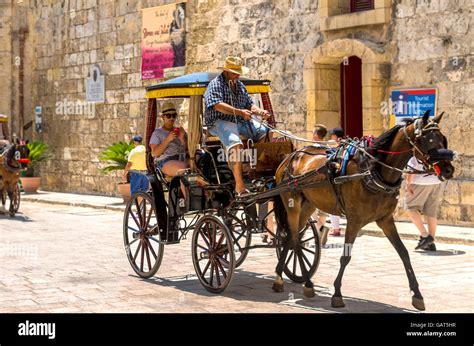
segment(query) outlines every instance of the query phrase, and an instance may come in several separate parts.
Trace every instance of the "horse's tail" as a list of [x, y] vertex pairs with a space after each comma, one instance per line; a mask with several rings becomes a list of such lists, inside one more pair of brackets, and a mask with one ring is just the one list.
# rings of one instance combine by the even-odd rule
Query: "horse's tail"
[[278, 195], [274, 197], [274, 213], [275, 217], [278, 227], [282, 230], [288, 230], [288, 226], [287, 213], [282, 199], [280, 195]]

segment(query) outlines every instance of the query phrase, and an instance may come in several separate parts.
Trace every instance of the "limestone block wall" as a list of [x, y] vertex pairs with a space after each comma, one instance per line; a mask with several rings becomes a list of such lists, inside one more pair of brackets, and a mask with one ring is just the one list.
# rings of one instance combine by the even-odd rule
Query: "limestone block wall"
[[[443, 123], [451, 147], [461, 153], [456, 167], [459, 174], [455, 181], [449, 182], [443, 201], [442, 218], [454, 222], [472, 222], [474, 164], [472, 144], [472, 96], [473, 1], [377, 0], [374, 15], [384, 14], [380, 20], [360, 22], [353, 27], [329, 25], [321, 31], [321, 14], [318, 7], [326, 10], [336, 2], [337, 8], [333, 14], [358, 18], [363, 15], [347, 15], [346, 1], [278, 0], [187, 0], [187, 72], [214, 70], [222, 63], [227, 55], [240, 55], [250, 68], [249, 77], [272, 79], [272, 102], [279, 126], [306, 137], [314, 121], [319, 119], [332, 128], [338, 121], [340, 104], [337, 66], [348, 53], [362, 58], [364, 125], [365, 131], [380, 132], [388, 126], [388, 121], [379, 110], [380, 103], [388, 98], [392, 87], [417, 87], [436, 86], [439, 90], [438, 109], [448, 113]], [[28, 79], [31, 90], [26, 93], [27, 114], [31, 115], [36, 104], [43, 107], [44, 133], [34, 135], [50, 144], [55, 158], [42, 167], [43, 184], [46, 189], [64, 191], [115, 194], [117, 177], [100, 175], [98, 155], [109, 143], [130, 138], [133, 133], [143, 132], [145, 108], [145, 86], [160, 82], [156, 80], [140, 81], [141, 52], [140, 45], [141, 9], [176, 2], [171, 0], [67, 0], [61, 1], [37, 0], [24, 2], [28, 8], [29, 40], [26, 53], [30, 58]], [[106, 102], [95, 106], [93, 114], [82, 111], [65, 113], [58, 110], [58, 103], [80, 102], [85, 100], [85, 79], [90, 67], [97, 63], [105, 74]], [[0, 39], [0, 64], [7, 64], [12, 58], [9, 38]], [[0, 110], [12, 108], [10, 95], [5, 87], [11, 67], [5, 74], [6, 81], [0, 87], [9, 96], [0, 98]], [[14, 14], [12, 1], [0, 0], [0, 11]], [[9, 23], [2, 20], [0, 35], [10, 35]], [[318, 65], [309, 75], [305, 60]]]
[[318, 1], [256, 0], [219, 0], [215, 1], [198, 1], [193, 9], [188, 44], [188, 71], [215, 70], [228, 55], [240, 55], [246, 62], [250, 69], [249, 76], [256, 78], [267, 78], [273, 81], [271, 97], [277, 121], [282, 122], [281, 126], [298, 133], [304, 133], [306, 110], [306, 96], [304, 91], [303, 78], [304, 59], [311, 49], [321, 43], [322, 36], [319, 30], [319, 17], [317, 9]]
[[[34, 135], [51, 145], [53, 158], [40, 169], [44, 189], [87, 193], [116, 194], [116, 182], [120, 181], [121, 174], [102, 175], [99, 170], [105, 165], [98, 160], [100, 152], [108, 145], [120, 140], [129, 140], [133, 134], [144, 132], [144, 116], [146, 111], [145, 86], [157, 81], [141, 81], [140, 69], [141, 65], [141, 9], [170, 3], [174, 1], [102, 0], [69, 0], [63, 1], [36, 1], [35, 5], [30, 4], [30, 12], [33, 16], [30, 26], [34, 41], [34, 50], [36, 58], [36, 67], [32, 77], [35, 87], [32, 94], [33, 104], [43, 106], [44, 133]], [[85, 104], [85, 80], [91, 67], [97, 63], [105, 77], [106, 102], [89, 107]]]
[[11, 66], [12, 64], [11, 33], [11, 13], [12, 15], [11, 1], [7, 0], [0, 0], [0, 74], [0, 79], [3, 83], [0, 83], [0, 114], [8, 114], [11, 107], [11, 94], [10, 92], [12, 80], [12, 70]]
[[442, 122], [442, 131], [446, 134], [450, 148], [458, 152], [459, 156], [455, 163], [456, 177], [447, 183], [443, 201], [440, 210], [440, 218], [461, 224], [471, 222], [474, 211], [474, 151], [473, 139], [474, 135], [472, 122], [474, 98], [472, 97], [474, 90], [473, 70], [474, 34], [474, 4], [470, 1], [425, 1], [403, 0], [398, 2], [394, 15], [393, 36], [393, 43], [397, 48], [393, 59], [390, 87], [422, 87], [433, 86], [438, 88], [438, 113], [442, 111], [447, 112]]

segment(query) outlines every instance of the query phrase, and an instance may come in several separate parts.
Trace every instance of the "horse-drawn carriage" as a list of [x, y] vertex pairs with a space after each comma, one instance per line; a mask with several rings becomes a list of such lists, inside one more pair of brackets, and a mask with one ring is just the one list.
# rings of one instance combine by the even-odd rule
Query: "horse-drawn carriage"
[[8, 127], [8, 116], [0, 114], [0, 197], [1, 203], [0, 207], [4, 212], [7, 196], [8, 196], [10, 200], [9, 214], [13, 217], [18, 212], [21, 198], [19, 179], [20, 171], [26, 168], [28, 163], [28, 150], [25, 143], [18, 141], [15, 143], [10, 144], [10, 137]]
[[[277, 169], [256, 171], [249, 170], [246, 183], [252, 193], [244, 198], [235, 197], [233, 177], [226, 162], [215, 156], [222, 146], [218, 139], [210, 137], [202, 125], [203, 95], [209, 82], [215, 75], [202, 73], [184, 76], [147, 88], [148, 106], [146, 118], [146, 138], [148, 175], [151, 190], [134, 194], [125, 211], [123, 228], [126, 253], [133, 270], [141, 277], [148, 278], [154, 275], [160, 267], [165, 245], [179, 243], [192, 230], [192, 259], [197, 276], [204, 287], [211, 292], [220, 293], [230, 284], [234, 269], [243, 263], [250, 249], [260, 247], [276, 247], [278, 261], [273, 289], [277, 292], [283, 291], [282, 273], [295, 282], [304, 283], [304, 295], [311, 298], [315, 294], [311, 279], [318, 267], [321, 253], [320, 236], [310, 216], [316, 208], [326, 213], [346, 216], [347, 224], [339, 273], [334, 283], [335, 291], [331, 301], [332, 307], [344, 307], [341, 289], [343, 273], [351, 258], [351, 248], [361, 228], [371, 222], [376, 222], [390, 241], [403, 262], [413, 295], [411, 304], [420, 310], [426, 309], [406, 249], [397, 232], [393, 216], [397, 204], [403, 173], [436, 174], [442, 181], [453, 177], [454, 169], [451, 163], [455, 154], [447, 148], [447, 141], [439, 126], [442, 115], [430, 118], [428, 110], [423, 117], [406, 120], [404, 124], [393, 127], [377, 138], [343, 139], [336, 151], [324, 146], [313, 145], [294, 151], [282, 159]], [[189, 98], [188, 145], [192, 168], [169, 180], [155, 167], [149, 145], [151, 136], [156, 126], [158, 100], [169, 98]], [[269, 97], [269, 81], [241, 79], [251, 95], [260, 95], [264, 109], [272, 113]], [[253, 234], [268, 232], [274, 236], [276, 243], [272, 245], [251, 245]], [[414, 154], [425, 169], [418, 171], [404, 169], [408, 161]], [[276, 219], [275, 229], [270, 226], [272, 213]], [[257, 159], [265, 156], [257, 151]], [[299, 139], [287, 134], [289, 138]]]
[[[244, 199], [235, 198], [233, 175], [222, 155], [223, 147], [218, 138], [210, 136], [203, 124], [203, 95], [208, 84], [218, 74], [204, 73], [195, 73], [170, 80], [147, 88], [148, 108], [146, 119], [146, 138], [148, 176], [151, 188], [148, 192], [141, 192], [134, 194], [126, 207], [123, 230], [127, 256], [133, 269], [140, 277], [148, 278], [154, 275], [160, 267], [165, 245], [180, 243], [192, 230], [192, 259], [197, 276], [204, 287], [211, 292], [221, 292], [230, 284], [234, 269], [241, 265], [252, 248], [271, 247], [280, 253], [285, 234], [272, 219], [273, 213], [271, 200], [273, 196], [271, 191], [275, 185], [275, 168], [261, 163], [270, 159], [282, 161], [283, 157], [275, 154], [271, 158], [259, 149], [254, 152], [260, 161], [247, 166], [244, 179], [251, 194]], [[154, 164], [149, 144], [152, 133], [156, 127], [158, 102], [175, 98], [186, 99], [189, 103], [188, 130], [188, 147], [191, 159], [190, 168], [172, 179], [167, 178]], [[315, 274], [319, 263], [320, 255], [319, 234], [314, 223], [310, 220], [301, 232], [300, 242], [307, 253], [305, 263], [300, 263], [294, 255], [285, 263], [285, 274], [295, 282], [303, 282], [303, 269]], [[241, 78], [248, 91], [265, 110], [273, 113], [269, 96], [270, 84], [269, 80], [256, 80]], [[252, 235], [269, 232], [275, 238], [275, 243], [252, 245]], [[291, 149], [291, 143], [283, 138], [276, 147]], [[268, 152], [272, 144], [266, 144]], [[275, 122], [271, 116], [269, 123]]]

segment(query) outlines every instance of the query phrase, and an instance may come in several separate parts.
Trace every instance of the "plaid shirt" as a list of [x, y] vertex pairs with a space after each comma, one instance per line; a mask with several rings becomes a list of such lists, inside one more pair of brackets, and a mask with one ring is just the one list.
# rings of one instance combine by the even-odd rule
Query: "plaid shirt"
[[206, 90], [204, 95], [206, 107], [205, 114], [205, 124], [209, 127], [213, 125], [216, 120], [220, 119], [226, 121], [237, 123], [243, 123], [246, 121], [241, 115], [228, 115], [220, 112], [214, 109], [214, 105], [224, 102], [238, 109], [250, 109], [253, 104], [253, 100], [249, 95], [242, 82], [238, 80], [236, 82], [236, 93], [233, 92], [229, 86], [223, 74], [220, 75], [211, 81]]

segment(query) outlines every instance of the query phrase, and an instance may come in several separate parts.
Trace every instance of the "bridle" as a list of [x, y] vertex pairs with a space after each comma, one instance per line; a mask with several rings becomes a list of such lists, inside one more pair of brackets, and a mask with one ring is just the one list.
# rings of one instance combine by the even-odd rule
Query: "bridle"
[[[454, 152], [446, 148], [440, 149], [433, 146], [433, 138], [427, 138], [431, 132], [440, 131], [438, 123], [431, 121], [424, 125], [423, 124], [423, 118], [419, 118], [414, 121], [414, 130], [415, 140], [413, 141], [407, 132], [407, 125], [403, 129], [405, 138], [410, 144], [415, 154], [418, 153], [419, 155], [418, 159], [428, 171], [433, 171], [437, 177], [441, 172], [438, 163], [443, 160], [452, 161], [455, 156]], [[443, 135], [444, 141], [444, 146], [447, 147], [447, 140]]]

